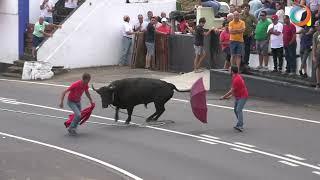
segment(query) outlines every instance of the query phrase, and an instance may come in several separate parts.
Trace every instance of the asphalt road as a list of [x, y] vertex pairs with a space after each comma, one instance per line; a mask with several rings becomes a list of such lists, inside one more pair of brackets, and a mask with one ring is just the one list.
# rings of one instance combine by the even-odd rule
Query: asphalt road
[[[0, 80], [0, 115], [1, 119], [0, 132], [0, 179], [72, 179], [130, 179], [124, 172], [110, 165], [113, 165], [142, 179], [151, 180], [210, 180], [214, 179], [221, 180], [237, 179], [242, 180], [270, 180], [279, 179], [283, 180], [320, 179], [320, 146], [319, 142], [320, 132], [320, 114], [318, 109], [290, 105], [277, 102], [271, 102], [251, 98], [246, 107], [251, 112], [245, 112], [245, 131], [241, 133], [234, 131], [235, 118], [231, 107], [233, 102], [213, 100], [219, 96], [212, 94], [208, 95], [208, 108], [209, 124], [202, 124], [194, 118], [188, 102], [189, 94], [175, 93], [174, 98], [166, 106], [166, 111], [160, 119], [165, 122], [147, 126], [143, 118], [133, 117], [131, 126], [124, 126], [121, 122], [113, 123], [114, 109], [101, 109], [100, 98], [92, 92], [97, 105], [89, 122], [79, 127], [78, 136], [74, 137], [68, 136], [63, 124], [64, 119], [70, 114], [67, 107], [62, 110], [57, 107], [60, 95], [64, 87], [6, 81]], [[150, 104], [147, 110], [142, 106], [138, 106], [134, 111], [134, 115], [146, 117], [154, 111], [154, 107]], [[83, 106], [87, 106], [88, 102], [84, 97]], [[127, 115], [121, 114], [120, 118], [125, 119]]]

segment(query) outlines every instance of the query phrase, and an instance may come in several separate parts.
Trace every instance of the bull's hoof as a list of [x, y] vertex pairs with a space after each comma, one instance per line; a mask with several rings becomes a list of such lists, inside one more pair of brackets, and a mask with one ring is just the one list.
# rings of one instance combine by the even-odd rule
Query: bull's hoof
[[125, 121], [125, 123], [123, 124], [129, 125], [131, 123], [129, 121]]
[[146, 119], [146, 122], [153, 122], [158, 120], [151, 118], [153, 119]]
[[118, 122], [118, 119], [116, 119], [113, 121]]

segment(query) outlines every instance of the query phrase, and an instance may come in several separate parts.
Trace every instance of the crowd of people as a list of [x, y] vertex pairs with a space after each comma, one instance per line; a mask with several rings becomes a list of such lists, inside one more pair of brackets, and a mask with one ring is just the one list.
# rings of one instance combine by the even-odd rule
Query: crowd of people
[[[300, 35], [300, 48], [301, 66], [299, 69], [299, 73], [301, 77], [306, 78], [308, 77], [307, 70], [307, 63], [308, 59], [312, 59], [316, 70], [316, 81], [317, 79], [316, 89], [320, 89], [320, 52], [317, 48], [320, 44], [320, 38], [319, 34], [320, 30], [318, 18], [318, 14], [313, 6], [313, 1], [301, 2], [304, 5], [309, 6], [312, 12], [312, 22], [310, 26], [306, 25], [297, 31], [296, 25], [292, 23], [289, 16], [284, 14], [284, 4], [277, 2], [273, 2], [265, 1], [261, 9], [257, 4], [262, 2], [259, 0], [252, 0], [248, 4], [244, 4], [239, 8], [231, 5], [231, 12], [227, 16], [220, 34], [220, 39], [221, 47], [226, 57], [225, 68], [229, 69], [231, 65], [237, 65], [240, 71], [240, 66], [245, 66], [247, 70], [249, 67], [249, 63], [251, 48], [254, 44], [256, 51], [259, 56], [259, 66], [256, 68], [260, 71], [268, 71], [269, 47], [270, 46], [274, 64], [273, 72], [283, 73], [293, 77], [296, 73], [297, 65], [297, 34]], [[268, 9], [265, 3], [275, 4], [276, 11]], [[283, 65], [284, 57], [286, 61], [286, 66], [284, 71]], [[305, 19], [306, 13], [303, 14], [301, 19]], [[320, 9], [320, 2], [316, 7]]]

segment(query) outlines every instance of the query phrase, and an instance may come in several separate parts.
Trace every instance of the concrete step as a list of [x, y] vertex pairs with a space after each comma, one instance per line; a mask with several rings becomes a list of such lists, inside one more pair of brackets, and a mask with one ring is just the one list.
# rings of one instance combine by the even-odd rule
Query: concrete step
[[3, 76], [8, 77], [18, 78], [21, 79], [22, 78], [22, 74], [20, 73], [13, 73], [5, 72], [7, 73], [2, 73]]
[[23, 67], [19, 66], [17, 66], [13, 65], [13, 66], [8, 67], [7, 72], [10, 73], [21, 73], [21, 75], [23, 71]]
[[68, 69], [65, 69], [62, 67], [63, 68], [59, 67], [61, 68], [53, 67], [52, 70], [54, 73], [54, 75], [60, 75], [66, 73], [70, 72], [69, 71]]
[[32, 57], [32, 55], [28, 53], [24, 52], [26, 53], [20, 58], [20, 60], [29, 61], [36, 61], [36, 58]]

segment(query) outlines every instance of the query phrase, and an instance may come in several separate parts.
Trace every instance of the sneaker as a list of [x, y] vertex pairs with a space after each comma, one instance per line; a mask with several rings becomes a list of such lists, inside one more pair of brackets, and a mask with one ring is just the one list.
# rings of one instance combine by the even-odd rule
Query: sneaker
[[317, 84], [315, 88], [315, 90], [320, 90], [320, 84]]
[[244, 131], [243, 130], [243, 129], [244, 128], [235, 126], [234, 129], [240, 132]]
[[308, 76], [307, 73], [303, 74], [302, 78], [303, 77], [304, 78], [308, 78]]
[[68, 129], [69, 135], [74, 136], [77, 134], [75, 129], [74, 128], [70, 128]]
[[262, 66], [257, 66], [257, 68], [255, 69], [259, 70], [263, 68]]
[[299, 73], [302, 78], [304, 74], [303, 74], [302, 70], [299, 70]]
[[279, 70], [275, 69], [271, 72], [277, 73], [278, 71]]

